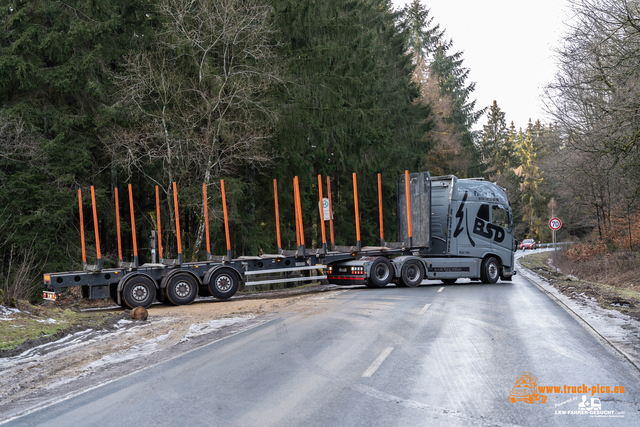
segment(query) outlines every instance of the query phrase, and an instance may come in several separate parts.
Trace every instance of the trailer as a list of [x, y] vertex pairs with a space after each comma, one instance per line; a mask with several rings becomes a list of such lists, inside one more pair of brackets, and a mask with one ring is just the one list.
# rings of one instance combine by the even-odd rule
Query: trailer
[[[515, 273], [512, 256], [517, 244], [513, 238], [511, 210], [504, 190], [494, 184], [480, 180], [459, 180], [453, 176], [431, 178], [428, 172], [410, 174], [406, 171], [398, 182], [398, 219], [400, 242], [385, 242], [383, 229], [381, 179], [378, 173], [378, 192], [380, 216], [380, 246], [361, 246], [356, 173], [353, 174], [354, 202], [356, 225], [356, 244], [348, 247], [338, 246], [334, 242], [330, 178], [326, 180], [330, 214], [321, 220], [322, 248], [306, 249], [304, 238], [298, 178], [293, 180], [296, 233], [296, 250], [284, 250], [281, 245], [277, 183], [274, 179], [274, 194], [278, 253], [233, 258], [230, 244], [224, 180], [220, 182], [224, 217], [227, 252], [226, 256], [213, 256], [210, 249], [206, 184], [203, 188], [207, 260], [194, 262], [183, 262], [180, 232], [177, 187], [173, 182], [173, 192], [178, 259], [164, 259], [162, 248], [159, 193], [156, 185], [156, 228], [152, 236], [152, 262], [139, 265], [131, 184], [128, 185], [133, 244], [133, 262], [125, 262], [122, 258], [118, 192], [115, 188], [115, 203], [119, 260], [117, 268], [102, 268], [94, 187], [91, 191], [96, 248], [96, 265], [87, 264], [85, 247], [82, 193], [78, 189], [83, 265], [83, 271], [45, 273], [43, 299], [56, 300], [65, 288], [81, 286], [83, 297], [94, 299], [110, 298], [118, 305], [131, 308], [140, 306], [147, 307], [156, 301], [177, 305], [191, 304], [198, 295], [229, 299], [237, 292], [241, 283], [248, 286], [276, 283], [324, 280], [337, 285], [364, 285], [381, 288], [392, 282], [399, 286], [417, 286], [425, 279], [439, 279], [452, 284], [457, 278], [466, 277], [493, 284], [500, 278], [508, 281]], [[319, 200], [323, 202], [322, 177], [318, 176]], [[327, 243], [325, 221], [329, 221], [330, 239]], [[474, 213], [473, 228], [469, 229], [469, 212]], [[156, 262], [156, 233], [159, 261]]]

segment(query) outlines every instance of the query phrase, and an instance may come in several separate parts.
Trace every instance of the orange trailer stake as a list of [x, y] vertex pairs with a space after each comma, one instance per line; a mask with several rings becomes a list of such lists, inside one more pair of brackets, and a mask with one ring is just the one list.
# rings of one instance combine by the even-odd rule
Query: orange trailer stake
[[203, 200], [205, 223], [206, 242], [207, 250], [207, 254], [209, 255], [211, 254], [210, 247], [209, 227], [208, 214], [208, 200], [206, 187], [206, 183], [203, 183]]
[[329, 202], [329, 213], [330, 231], [330, 235], [332, 247], [335, 246], [334, 240], [333, 221], [332, 202], [330, 184], [330, 178], [331, 177], [327, 176], [327, 190]]
[[96, 248], [97, 260], [101, 260], [100, 244], [99, 239], [98, 224], [96, 206], [95, 199], [94, 186], [91, 186], [92, 205], [93, 213], [94, 230], [95, 232]]
[[407, 209], [408, 231], [408, 236], [410, 240], [412, 237], [412, 229], [411, 216], [410, 195], [409, 174], [408, 170], [405, 170], [405, 181], [406, 201]]
[[119, 206], [119, 200], [118, 189], [116, 186], [115, 191], [115, 199], [116, 219], [117, 235], [118, 247], [118, 251], [119, 261], [122, 261], [121, 237], [120, 223]]
[[378, 173], [378, 182], [379, 204], [379, 211], [380, 231], [380, 235], [381, 243], [384, 242], [383, 221], [383, 213], [382, 196], [381, 179], [381, 175], [382, 174]]
[[181, 239], [179, 219], [178, 203], [177, 190], [176, 184], [177, 183], [173, 182], [174, 203], [175, 211], [176, 233], [177, 238], [178, 254], [182, 254], [181, 247]]
[[324, 213], [323, 203], [322, 182], [321, 175], [318, 175], [319, 198], [320, 206], [321, 219], [322, 239], [323, 245], [326, 244], [325, 222]]
[[359, 216], [358, 201], [357, 188], [357, 184], [356, 173], [353, 173], [353, 180], [354, 196], [355, 212], [356, 228], [357, 238], [357, 242], [360, 242], [360, 237]]
[[159, 259], [162, 260], [163, 258], [162, 246], [161, 239], [161, 223], [160, 214], [159, 191], [159, 187], [155, 185], [156, 199], [156, 222], [158, 237], [158, 247]]
[[275, 210], [276, 220], [277, 242], [277, 247], [279, 251], [282, 249], [280, 233], [279, 212], [278, 203], [277, 182], [276, 178], [273, 181], [274, 190]]
[[294, 212], [295, 220], [296, 234], [297, 248], [299, 248], [301, 244], [300, 243], [299, 218], [298, 220], [297, 198], [296, 183], [296, 178], [295, 176], [293, 180], [294, 204]]
[[228, 218], [226, 202], [226, 197], [224, 185], [224, 181], [222, 179], [221, 182], [221, 189], [222, 197], [223, 209], [225, 224], [225, 229], [227, 246], [227, 250], [230, 251], [231, 249], [229, 233], [228, 222]]
[[130, 205], [130, 211], [131, 225], [133, 241], [134, 257], [138, 257], [137, 248], [137, 242], [135, 228], [135, 221], [133, 205], [132, 188], [131, 184], [128, 184], [129, 199]]
[[85, 241], [84, 232], [83, 211], [81, 193], [81, 189], [78, 189], [79, 211], [80, 226], [81, 238], [82, 255], [83, 259], [83, 265], [86, 265], [86, 260]]
[[300, 226], [300, 236], [301, 246], [305, 246], [302, 215], [301, 210], [301, 203], [299, 187], [299, 181], [297, 176], [295, 177], [296, 197], [297, 203], [298, 215]]

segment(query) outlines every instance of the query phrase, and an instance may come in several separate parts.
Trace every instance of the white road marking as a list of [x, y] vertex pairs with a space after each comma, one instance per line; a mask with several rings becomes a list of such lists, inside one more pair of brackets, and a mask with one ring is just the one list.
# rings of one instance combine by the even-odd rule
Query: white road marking
[[395, 348], [393, 347], [390, 347], [386, 348], [363, 374], [362, 377], [371, 377], [393, 350]]
[[418, 313], [418, 315], [420, 315], [424, 314], [427, 310], [429, 308], [430, 304], [426, 304]]
[[444, 287], [442, 287], [436, 292], [442, 292], [444, 289]]

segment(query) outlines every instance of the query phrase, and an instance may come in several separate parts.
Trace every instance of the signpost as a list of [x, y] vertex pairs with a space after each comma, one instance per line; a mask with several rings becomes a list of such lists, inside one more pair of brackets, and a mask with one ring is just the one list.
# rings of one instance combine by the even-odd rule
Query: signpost
[[329, 199], [327, 198], [323, 198], [322, 206], [321, 207], [319, 202], [319, 208], [321, 217], [324, 221], [328, 221], [330, 218]]
[[551, 230], [553, 230], [554, 241], [555, 261], [555, 270], [557, 274], [557, 248], [556, 235], [556, 231], [560, 229], [562, 225], [562, 223], [560, 219], [556, 217], [549, 219], [549, 226]]

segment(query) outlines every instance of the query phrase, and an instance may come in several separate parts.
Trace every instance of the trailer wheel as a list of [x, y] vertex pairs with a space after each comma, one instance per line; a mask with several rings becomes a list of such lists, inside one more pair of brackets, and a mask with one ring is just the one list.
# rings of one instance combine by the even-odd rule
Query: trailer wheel
[[155, 301], [156, 291], [155, 285], [149, 278], [142, 276], [137, 276], [128, 280], [123, 288], [122, 295], [122, 299], [127, 306], [132, 309], [141, 306], [147, 308]]
[[168, 281], [166, 287], [166, 296], [169, 302], [175, 305], [187, 305], [192, 303], [198, 295], [198, 285], [195, 279], [190, 274], [184, 273], [180, 273], [171, 277]]
[[376, 287], [384, 287], [388, 285], [393, 278], [392, 267], [391, 262], [387, 258], [383, 257], [377, 257], [373, 262], [370, 269], [370, 275], [369, 282]]
[[424, 271], [423, 267], [419, 261], [415, 260], [409, 260], [403, 265], [401, 273], [401, 280], [406, 286], [410, 287], [414, 287], [420, 285], [424, 278]]
[[221, 269], [215, 272], [214, 272], [209, 281], [208, 287], [211, 294], [220, 299], [227, 299], [233, 296], [237, 291], [239, 287], [239, 277], [235, 271], [228, 269]]
[[481, 273], [481, 279], [482, 283], [489, 284], [493, 284], [497, 282], [499, 278], [500, 274], [500, 268], [497, 260], [493, 257], [488, 257], [482, 262]]

